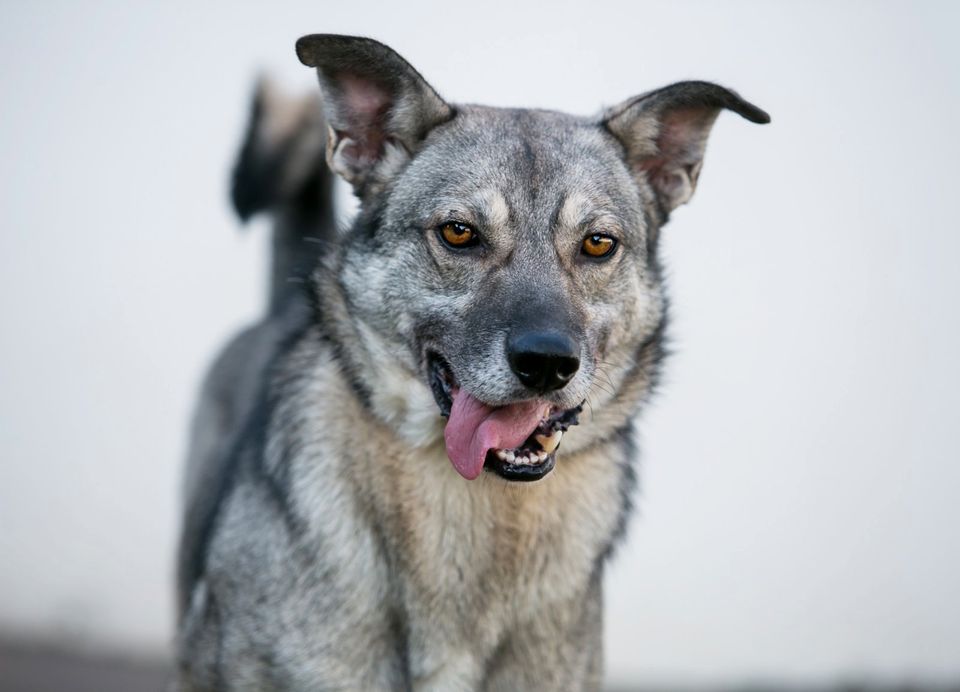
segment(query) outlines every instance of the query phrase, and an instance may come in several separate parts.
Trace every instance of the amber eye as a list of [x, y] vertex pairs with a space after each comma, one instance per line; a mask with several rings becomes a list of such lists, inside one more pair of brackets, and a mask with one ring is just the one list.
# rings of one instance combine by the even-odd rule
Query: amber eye
[[459, 249], [470, 247], [477, 244], [478, 240], [476, 232], [468, 225], [458, 222], [446, 222], [439, 227], [438, 232], [444, 243], [453, 248]]
[[597, 259], [604, 258], [611, 256], [617, 245], [617, 240], [610, 236], [603, 234], [594, 234], [586, 237], [582, 242], [581, 250], [586, 256]]

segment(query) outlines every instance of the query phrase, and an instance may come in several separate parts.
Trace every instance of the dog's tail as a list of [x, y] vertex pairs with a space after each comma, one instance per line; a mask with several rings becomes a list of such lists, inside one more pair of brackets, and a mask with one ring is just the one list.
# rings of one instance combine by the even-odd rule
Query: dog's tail
[[236, 212], [244, 222], [260, 212], [269, 212], [273, 218], [273, 251], [270, 284], [270, 311], [276, 313], [290, 294], [302, 290], [302, 285], [335, 235], [335, 225], [332, 176], [325, 162], [326, 129], [318, 95], [296, 98], [283, 93], [269, 79], [261, 77], [256, 84], [246, 131], [232, 175], [231, 199]]

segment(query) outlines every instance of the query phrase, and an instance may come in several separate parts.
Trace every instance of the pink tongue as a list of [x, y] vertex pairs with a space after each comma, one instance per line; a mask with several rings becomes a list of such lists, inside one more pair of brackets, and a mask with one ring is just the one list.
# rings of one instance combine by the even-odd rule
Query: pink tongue
[[527, 401], [496, 408], [491, 407], [479, 401], [461, 388], [453, 397], [453, 403], [444, 434], [447, 453], [455, 468], [465, 479], [472, 480], [481, 473], [488, 450], [500, 448], [509, 449], [519, 446], [535, 429], [548, 412], [549, 404], [539, 401]]

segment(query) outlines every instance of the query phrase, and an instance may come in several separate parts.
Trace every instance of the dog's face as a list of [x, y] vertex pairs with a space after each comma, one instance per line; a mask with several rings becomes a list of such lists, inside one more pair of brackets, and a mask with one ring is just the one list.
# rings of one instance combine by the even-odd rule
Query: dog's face
[[581, 447], [625, 423], [648, 384], [656, 360], [643, 350], [655, 347], [666, 312], [656, 257], [657, 232], [670, 210], [687, 200], [695, 187], [707, 134], [720, 108], [728, 107], [757, 122], [767, 116], [722, 87], [689, 82], [633, 99], [597, 118], [585, 119], [552, 112], [449, 106], [393, 51], [368, 39], [312, 35], [297, 43], [301, 60], [318, 68], [330, 133], [327, 155], [332, 168], [351, 183], [362, 200], [360, 218], [343, 242], [332, 272], [349, 310], [362, 357], [356, 359], [358, 373], [376, 412], [406, 435], [427, 443], [444, 422], [447, 453], [460, 475], [474, 479], [485, 467], [511, 480], [538, 480], [554, 467], [558, 444], [585, 404], [607, 425], [585, 426], [576, 433]]

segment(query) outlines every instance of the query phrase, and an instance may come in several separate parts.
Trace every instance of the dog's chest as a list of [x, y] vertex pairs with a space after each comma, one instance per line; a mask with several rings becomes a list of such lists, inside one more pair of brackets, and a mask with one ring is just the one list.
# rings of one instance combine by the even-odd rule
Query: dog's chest
[[[384, 594], [391, 594], [413, 640], [421, 636], [493, 648], [508, 630], [581, 597], [618, 524], [623, 508], [623, 451], [617, 443], [600, 444], [577, 454], [559, 452], [556, 469], [542, 480], [527, 484], [510, 483], [486, 471], [473, 481], [464, 480], [452, 467], [440, 439], [428, 447], [415, 448], [353, 403], [337, 377], [318, 377], [313, 377], [317, 406], [297, 406], [300, 416], [309, 409], [315, 415], [301, 419], [301, 436], [313, 440], [316, 446], [301, 444], [294, 476], [300, 479], [298, 503], [316, 529], [329, 532], [333, 526], [352, 526], [351, 531], [372, 535], [364, 544], [377, 546], [379, 555], [370, 559], [384, 564]], [[352, 578], [363, 582], [375, 577], [374, 573], [356, 573]], [[325, 405], [332, 399], [347, 404], [338, 408]]]
[[454, 472], [441, 447], [416, 455], [397, 455], [387, 463], [394, 475], [389, 483], [377, 484], [374, 496], [396, 582], [414, 631], [418, 620], [445, 631], [447, 637], [477, 639], [492, 645], [515, 625], [531, 621], [548, 610], [581, 597], [617, 523], [620, 504], [615, 461], [595, 454], [559, 459], [556, 471], [534, 484], [509, 483], [487, 472], [474, 481], [466, 481]]

